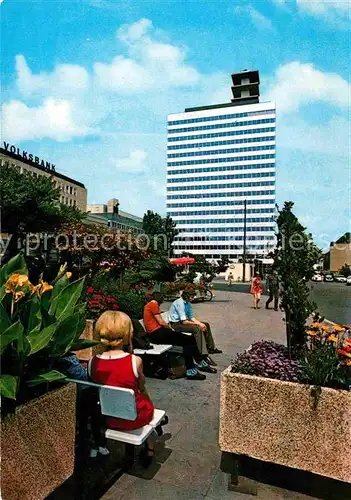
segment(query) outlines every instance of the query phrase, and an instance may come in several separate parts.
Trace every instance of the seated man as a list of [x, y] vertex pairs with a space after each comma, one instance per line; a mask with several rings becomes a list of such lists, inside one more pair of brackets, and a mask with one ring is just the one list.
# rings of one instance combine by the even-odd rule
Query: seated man
[[211, 330], [210, 324], [207, 322], [202, 322], [195, 317], [193, 313], [191, 302], [192, 297], [189, 298], [191, 299], [185, 302], [185, 311], [187, 319], [193, 323], [201, 328], [203, 335], [205, 339], [207, 350], [209, 354], [221, 354], [222, 350], [217, 349], [215, 345], [213, 336]]
[[163, 295], [157, 291], [152, 294], [152, 300], [145, 305], [143, 317], [145, 330], [149, 334], [151, 342], [157, 344], [170, 344], [182, 347], [185, 361], [186, 373], [187, 380], [203, 380], [207, 377], [197, 371], [194, 362], [194, 357], [199, 363], [199, 370], [212, 372], [212, 370], [206, 363], [201, 366], [201, 356], [198, 350], [196, 342], [193, 336], [188, 336], [173, 330], [162, 318], [160, 310], [160, 305], [163, 301]]
[[172, 303], [171, 308], [170, 307], [169, 320], [172, 327], [177, 331], [188, 332], [193, 334], [197, 342], [198, 348], [202, 355], [202, 359], [210, 365], [214, 366], [217, 364], [209, 357], [208, 353], [221, 353], [221, 351], [215, 347], [209, 323], [204, 323], [196, 319], [193, 315], [191, 304], [192, 295], [189, 291], [184, 291], [181, 297]]

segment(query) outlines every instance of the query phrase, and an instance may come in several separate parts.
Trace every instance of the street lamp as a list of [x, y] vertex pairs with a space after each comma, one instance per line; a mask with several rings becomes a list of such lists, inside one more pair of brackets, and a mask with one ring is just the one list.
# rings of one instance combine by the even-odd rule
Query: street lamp
[[245, 198], [244, 203], [244, 227], [243, 246], [243, 260], [242, 258], [243, 264], [243, 282], [245, 282], [246, 276], [246, 235], [247, 229], [246, 225], [247, 205], [247, 201]]

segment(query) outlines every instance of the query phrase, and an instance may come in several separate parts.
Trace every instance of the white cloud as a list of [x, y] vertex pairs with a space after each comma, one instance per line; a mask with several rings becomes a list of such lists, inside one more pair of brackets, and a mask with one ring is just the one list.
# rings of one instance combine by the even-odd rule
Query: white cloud
[[130, 152], [129, 157], [118, 159], [116, 165], [119, 170], [130, 171], [136, 172], [145, 170], [146, 166], [147, 153], [143, 150], [134, 150]]
[[326, 15], [330, 14], [345, 17], [350, 17], [350, 4], [349, 0], [296, 0], [297, 7], [313, 15]]
[[36, 75], [32, 73], [23, 55], [16, 55], [17, 86], [23, 97], [28, 97], [39, 94], [48, 93], [52, 96], [58, 94], [62, 96], [67, 94], [74, 93], [85, 90], [89, 87], [90, 81], [89, 75], [86, 69], [79, 65], [63, 64], [58, 64], [52, 73], [42, 72]]
[[128, 57], [119, 55], [109, 64], [98, 62], [94, 64], [94, 72], [98, 85], [111, 91], [124, 92], [132, 92], [150, 90], [156, 91], [168, 87], [181, 87], [192, 86], [200, 81], [200, 75], [196, 69], [185, 63], [186, 51], [176, 46], [160, 42], [155, 39], [156, 33], [150, 20], [142, 19], [134, 24], [122, 26], [117, 32], [117, 38], [124, 43], [127, 49]]
[[3, 135], [6, 139], [14, 141], [43, 139], [48, 138], [58, 141], [65, 141], [75, 137], [85, 136], [93, 133], [93, 130], [83, 124], [79, 124], [75, 119], [74, 106], [68, 101], [49, 98], [43, 101], [42, 105], [35, 107], [29, 107], [23, 102], [16, 100], [9, 101], [2, 106], [2, 129]]
[[337, 107], [347, 109], [349, 105], [350, 88], [348, 82], [339, 75], [335, 73], [325, 73], [317, 69], [311, 64], [302, 63], [298, 61], [293, 62], [280, 66], [276, 71], [274, 78], [274, 82], [271, 84], [265, 97], [270, 100], [276, 101], [279, 113], [295, 111], [304, 105], [313, 102], [322, 102], [333, 105]]
[[239, 6], [234, 8], [235, 12], [240, 14], [241, 13], [248, 15], [255, 26], [260, 29], [266, 29], [271, 30], [273, 29], [273, 25], [271, 20], [256, 9], [252, 6], [251, 5], [247, 6]]

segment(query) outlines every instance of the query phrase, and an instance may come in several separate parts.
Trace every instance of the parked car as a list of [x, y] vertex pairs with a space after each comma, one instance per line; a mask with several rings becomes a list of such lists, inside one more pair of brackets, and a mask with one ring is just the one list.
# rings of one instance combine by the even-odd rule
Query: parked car
[[322, 282], [323, 280], [323, 276], [319, 274], [317, 274], [312, 277], [312, 281], [317, 282]]
[[334, 280], [337, 282], [342, 283], [346, 283], [347, 280], [345, 276], [341, 275], [334, 275]]
[[351, 275], [347, 277], [346, 280], [346, 285], [351, 286]]
[[327, 282], [333, 282], [334, 280], [333, 276], [331, 274], [327, 274], [326, 276], [325, 274], [324, 281]]

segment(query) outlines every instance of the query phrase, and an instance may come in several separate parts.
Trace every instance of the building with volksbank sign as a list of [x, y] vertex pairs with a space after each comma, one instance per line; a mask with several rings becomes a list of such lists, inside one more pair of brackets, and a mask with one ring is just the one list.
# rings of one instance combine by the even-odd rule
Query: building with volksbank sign
[[56, 171], [56, 165], [41, 158], [31, 152], [22, 149], [5, 141], [0, 149], [0, 165], [3, 166], [7, 165], [19, 169], [20, 172], [28, 172], [35, 176], [41, 175], [48, 176], [53, 180], [55, 187], [60, 188], [60, 202], [69, 206], [76, 206], [81, 210], [85, 212], [87, 207], [87, 191], [84, 185], [80, 182], [66, 176]]
[[203, 255], [210, 259], [219, 259], [224, 256], [236, 261], [242, 254], [244, 247], [244, 226], [246, 220], [246, 249], [249, 255], [266, 256], [275, 242], [275, 189], [276, 115], [274, 102], [259, 102], [259, 71], [244, 71], [232, 76], [232, 101], [228, 103], [186, 109], [184, 113], [172, 114], [168, 116], [167, 163], [167, 214], [173, 218], [180, 232], [174, 243], [174, 253], [179, 255], [184, 252]]

